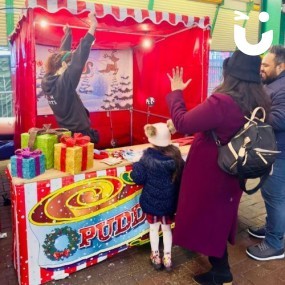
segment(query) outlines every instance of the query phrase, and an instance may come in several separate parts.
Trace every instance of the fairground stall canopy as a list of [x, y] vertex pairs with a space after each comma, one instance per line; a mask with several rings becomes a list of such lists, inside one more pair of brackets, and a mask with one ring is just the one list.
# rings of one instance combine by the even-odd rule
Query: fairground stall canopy
[[98, 23], [93, 46], [78, 88], [78, 92], [85, 106], [90, 112], [92, 127], [99, 130], [101, 139], [98, 147], [105, 147], [145, 143], [146, 139], [143, 134], [143, 125], [165, 120], [170, 116], [165, 101], [165, 96], [170, 90], [170, 84], [167, 75], [176, 66], [183, 66], [185, 79], [192, 78], [190, 85], [184, 93], [187, 107], [191, 108], [205, 99], [207, 95], [209, 39], [210, 34], [208, 17], [200, 18], [192, 16], [161, 12], [110, 6], [80, 1], [28, 0], [22, 17], [10, 38], [12, 46], [12, 70], [14, 85], [14, 96], [16, 121], [15, 126], [15, 145], [19, 146], [20, 133], [26, 132], [33, 127], [40, 127], [44, 124], [49, 123], [55, 128], [57, 124], [39, 84], [44, 74], [44, 62], [48, 55], [58, 49], [63, 33], [63, 27], [67, 24], [72, 28], [74, 49], [88, 30], [88, 14], [91, 10], [96, 14]]

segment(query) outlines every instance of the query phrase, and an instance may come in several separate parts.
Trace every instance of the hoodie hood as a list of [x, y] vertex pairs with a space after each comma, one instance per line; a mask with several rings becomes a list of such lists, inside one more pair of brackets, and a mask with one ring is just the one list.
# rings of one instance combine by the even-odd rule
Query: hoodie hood
[[55, 93], [56, 83], [59, 77], [60, 76], [55, 75], [46, 75], [42, 80], [41, 85], [42, 89], [45, 94], [45, 95], [49, 96], [50, 95], [54, 95], [56, 92]]

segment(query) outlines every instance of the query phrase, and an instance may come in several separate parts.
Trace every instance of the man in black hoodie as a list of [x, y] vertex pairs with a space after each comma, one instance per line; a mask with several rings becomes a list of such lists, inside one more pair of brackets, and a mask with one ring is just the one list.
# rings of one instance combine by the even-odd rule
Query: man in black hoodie
[[67, 26], [64, 27], [65, 34], [61, 44], [60, 51], [49, 56], [45, 65], [46, 73], [41, 83], [42, 89], [46, 96], [49, 104], [56, 118], [57, 123], [61, 127], [69, 129], [72, 133], [79, 132], [90, 137], [92, 143], [97, 143], [99, 139], [99, 135], [97, 131], [91, 128], [91, 124], [88, 111], [84, 106], [79, 96], [76, 91], [83, 70], [86, 62], [89, 56], [91, 47], [94, 40], [94, 35], [97, 25], [97, 21], [94, 14], [90, 13], [88, 17], [90, 21], [90, 26], [87, 33], [80, 41], [80, 43], [74, 52], [70, 52], [71, 48], [72, 36], [70, 28]]

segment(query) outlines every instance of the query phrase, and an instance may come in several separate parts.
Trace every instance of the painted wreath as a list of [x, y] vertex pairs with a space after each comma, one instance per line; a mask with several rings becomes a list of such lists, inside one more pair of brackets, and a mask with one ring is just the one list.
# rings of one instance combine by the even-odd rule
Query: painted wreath
[[[79, 240], [80, 236], [76, 231], [71, 228], [67, 226], [66, 226], [62, 228], [56, 228], [49, 234], [47, 234], [43, 245], [41, 246], [44, 248], [44, 252], [45, 254], [50, 260], [57, 261], [57, 260], [67, 258], [75, 253], [78, 247], [77, 245]], [[69, 242], [67, 246], [64, 250], [59, 250], [55, 247], [55, 243], [57, 238], [61, 237], [62, 236], [67, 236]]]

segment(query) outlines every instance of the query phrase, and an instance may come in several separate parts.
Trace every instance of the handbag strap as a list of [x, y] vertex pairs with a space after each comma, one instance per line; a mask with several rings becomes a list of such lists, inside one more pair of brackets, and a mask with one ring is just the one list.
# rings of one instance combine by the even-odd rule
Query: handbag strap
[[[246, 117], [245, 118], [249, 121], [245, 124], [244, 125], [244, 129], [245, 129], [253, 122], [257, 119], [262, 122], [265, 122], [266, 114], [265, 109], [262, 107], [257, 107], [252, 111], [251, 116], [250, 118]], [[262, 117], [260, 118], [256, 116], [256, 115], [258, 111], [261, 111], [262, 113]]]
[[269, 174], [270, 173], [266, 174], [261, 177], [259, 182], [254, 188], [250, 189], [246, 189], [246, 180], [243, 178], [239, 176], [238, 179], [239, 177], [239, 183], [240, 187], [246, 194], [251, 195], [257, 192], [265, 181], [269, 175]]
[[269, 175], [271, 170], [271, 168], [261, 177], [259, 182], [256, 186], [251, 189], [246, 189], [246, 180], [243, 176], [242, 169], [243, 168], [238, 166], [242, 164], [242, 160], [240, 156], [239, 155], [237, 162], [238, 165], [237, 166], [239, 169], [239, 176], [238, 174], [239, 183], [240, 187], [246, 194], [251, 195], [257, 192], [265, 181]]
[[211, 131], [212, 137], [213, 137], [215, 142], [218, 147], [222, 146], [221, 145], [221, 143], [216, 134], [213, 130]]
[[263, 122], [265, 121], [266, 113], [264, 108], [262, 107], [256, 107], [253, 111], [251, 115], [251, 116], [250, 120], [253, 121], [256, 117], [257, 112], [260, 110], [262, 111], [262, 118], [259, 118], [259, 120]]

